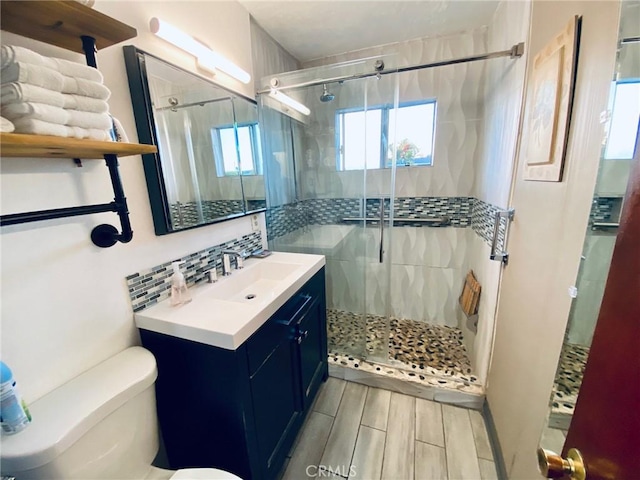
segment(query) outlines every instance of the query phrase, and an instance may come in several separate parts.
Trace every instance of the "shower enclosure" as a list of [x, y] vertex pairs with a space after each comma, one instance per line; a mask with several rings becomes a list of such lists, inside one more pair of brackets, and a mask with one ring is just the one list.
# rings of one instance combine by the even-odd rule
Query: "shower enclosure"
[[482, 150], [480, 138], [485, 69], [484, 62], [466, 63], [463, 67], [419, 68], [397, 68], [397, 60], [392, 54], [276, 75], [262, 80], [258, 98], [267, 194], [267, 229], [270, 249], [326, 255], [329, 358], [337, 365], [370, 370], [398, 370], [416, 379], [440, 378], [439, 383], [456, 382], [469, 386], [477, 380], [465, 345], [464, 328], [475, 320], [466, 316], [457, 302], [471, 264], [470, 253], [476, 234], [471, 227], [474, 206], [474, 169]]

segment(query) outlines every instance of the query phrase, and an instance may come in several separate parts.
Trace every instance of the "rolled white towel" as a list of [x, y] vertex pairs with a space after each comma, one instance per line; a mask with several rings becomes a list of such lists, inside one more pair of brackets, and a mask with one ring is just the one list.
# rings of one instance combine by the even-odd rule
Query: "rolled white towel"
[[0, 101], [3, 105], [12, 103], [27, 102], [32, 102], [45, 104], [65, 108], [68, 102], [65, 98], [67, 95], [37, 86], [24, 83], [13, 82], [11, 83], [4, 83], [0, 85]]
[[[58, 92], [62, 92], [66, 82], [69, 78], [54, 70], [44, 66], [38, 66], [21, 62], [10, 63], [0, 71], [1, 83], [17, 82], [26, 83], [46, 88]], [[68, 93], [80, 93], [78, 92], [65, 92]]]
[[0, 67], [4, 68], [14, 63], [22, 62], [28, 64], [47, 67], [68, 76], [82, 78], [100, 83], [103, 83], [103, 76], [97, 69], [78, 63], [63, 59], [43, 56], [29, 49], [23, 47], [7, 45], [0, 46]]
[[3, 117], [0, 117], [0, 132], [6, 133], [10, 133], [14, 131], [15, 127], [11, 121]]
[[34, 119], [21, 119], [13, 122], [17, 133], [58, 136], [61, 137], [68, 137], [72, 136], [73, 131], [71, 128], [64, 125], [60, 125]]
[[71, 77], [67, 76], [63, 76], [63, 85], [61, 90], [63, 93], [74, 94], [103, 100], [107, 100], [110, 96], [110, 90], [105, 86], [96, 82], [84, 79]]
[[25, 119], [30, 119], [39, 120], [51, 123], [63, 125], [70, 124], [70, 116], [69, 111], [59, 107], [37, 103], [26, 103], [15, 103], [2, 105], [1, 110], [2, 116], [14, 121]]
[[32, 102], [46, 104], [68, 109], [97, 113], [107, 113], [109, 109], [108, 104], [103, 100], [71, 94], [64, 94], [33, 85], [22, 83], [14, 82], [0, 84], [0, 103], [4, 105], [12, 103], [27, 102]]
[[108, 130], [112, 128], [111, 118], [107, 113], [97, 114], [99, 113], [86, 112], [75, 110], [66, 110], [68, 117], [66, 124], [70, 126], [76, 126], [84, 128], [90, 128], [104, 130]]

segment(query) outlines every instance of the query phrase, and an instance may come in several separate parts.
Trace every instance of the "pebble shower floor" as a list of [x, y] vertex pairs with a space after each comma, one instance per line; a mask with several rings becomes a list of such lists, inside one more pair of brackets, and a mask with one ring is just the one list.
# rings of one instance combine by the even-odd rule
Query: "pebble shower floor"
[[353, 368], [361, 368], [396, 377], [401, 377], [419, 383], [453, 388], [475, 392], [479, 387], [476, 376], [472, 374], [471, 364], [462, 341], [462, 332], [457, 328], [431, 325], [424, 322], [406, 319], [391, 318], [389, 322], [389, 336], [388, 340], [390, 364], [380, 364], [364, 361], [355, 353], [366, 344], [367, 356], [375, 355], [384, 345], [386, 333], [386, 318], [381, 316], [367, 315], [366, 329], [362, 328], [362, 316], [354, 313], [329, 309], [327, 315], [329, 359], [332, 363]]

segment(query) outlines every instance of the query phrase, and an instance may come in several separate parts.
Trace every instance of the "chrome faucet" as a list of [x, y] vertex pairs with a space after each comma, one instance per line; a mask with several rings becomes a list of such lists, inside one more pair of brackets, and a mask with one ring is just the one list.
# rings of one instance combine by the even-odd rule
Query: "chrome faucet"
[[223, 257], [223, 275], [227, 276], [231, 275], [231, 260], [235, 258], [235, 266], [236, 270], [243, 268], [244, 259], [248, 257], [248, 253], [244, 250], [240, 251], [229, 249], [222, 251]]

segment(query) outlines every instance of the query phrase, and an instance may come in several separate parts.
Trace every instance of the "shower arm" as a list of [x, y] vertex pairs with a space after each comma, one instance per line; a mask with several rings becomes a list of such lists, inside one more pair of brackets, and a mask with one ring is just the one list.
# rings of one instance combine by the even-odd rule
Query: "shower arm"
[[477, 61], [505, 57], [516, 59], [522, 57], [524, 53], [525, 44], [522, 42], [512, 46], [510, 49], [501, 51], [435, 62], [385, 70], [320, 79], [312, 80], [291, 85], [271, 87], [257, 91], [257, 94], [269, 94], [273, 88], [279, 91], [305, 87], [321, 85], [329, 83], [339, 82], [389, 74], [396, 73], [400, 73], [417, 70]]

